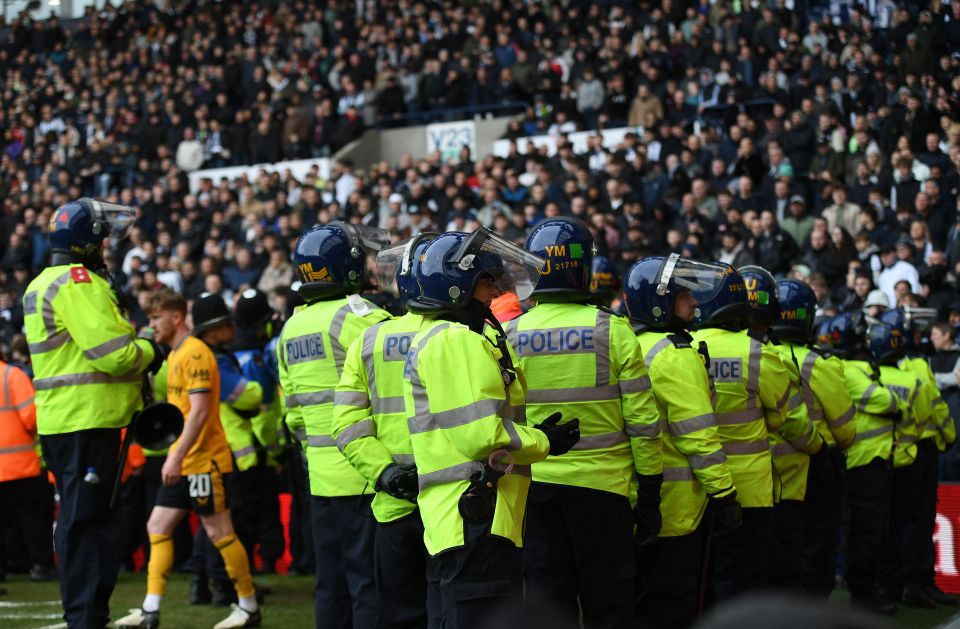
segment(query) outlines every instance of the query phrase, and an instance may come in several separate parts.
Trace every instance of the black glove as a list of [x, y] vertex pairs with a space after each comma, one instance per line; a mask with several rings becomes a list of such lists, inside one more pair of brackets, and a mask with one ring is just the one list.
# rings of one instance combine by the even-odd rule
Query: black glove
[[147, 338], [151, 345], [154, 351], [154, 357], [148, 367], [148, 372], [151, 374], [157, 374], [166, 359], [168, 352], [165, 346], [160, 345], [152, 338]]
[[633, 511], [636, 528], [635, 542], [637, 547], [641, 548], [651, 545], [656, 541], [662, 525], [662, 518], [660, 508], [660, 492], [663, 479], [662, 474], [653, 476], [639, 475], [638, 497], [637, 504]]
[[543, 432], [547, 437], [550, 444], [549, 454], [555, 456], [567, 453], [580, 440], [580, 432], [579, 419], [577, 418], [571, 420], [561, 425], [557, 424], [562, 417], [562, 413], [556, 412], [540, 423], [533, 427]]
[[719, 530], [735, 531], [742, 525], [743, 515], [742, 508], [737, 499], [736, 490], [722, 497], [709, 496], [709, 501], [710, 507], [713, 511], [716, 519], [716, 524]]
[[415, 465], [409, 464], [398, 464], [394, 463], [385, 468], [381, 474], [375, 486], [376, 491], [383, 491], [395, 498], [415, 503], [418, 493], [418, 477]]

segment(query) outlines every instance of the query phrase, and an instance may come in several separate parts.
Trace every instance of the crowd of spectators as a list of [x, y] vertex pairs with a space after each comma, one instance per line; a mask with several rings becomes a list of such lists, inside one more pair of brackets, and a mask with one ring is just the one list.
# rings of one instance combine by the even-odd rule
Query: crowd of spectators
[[[14, 21], [0, 40], [1, 224], [0, 235], [0, 341], [19, 347], [21, 291], [47, 259], [46, 225], [55, 206], [71, 198], [94, 195], [139, 208], [132, 234], [109, 251], [108, 264], [137, 299], [164, 283], [192, 297], [207, 289], [229, 296], [246, 286], [261, 287], [281, 309], [292, 278], [290, 252], [299, 234], [312, 225], [339, 218], [384, 227], [398, 240], [419, 231], [492, 227], [517, 242], [542, 217], [573, 214], [594, 226], [598, 249], [622, 271], [639, 256], [669, 252], [738, 264], [758, 263], [779, 276], [805, 277], [816, 289], [825, 310], [856, 310], [878, 288], [890, 304], [925, 303], [960, 321], [956, 282], [960, 269], [960, 3], [871, 0], [868, 4], [788, 2], [643, 0], [637, 2], [380, 1], [166, 2], [163, 8], [132, 2], [93, 13], [74, 23]], [[296, 180], [288, 170], [188, 186], [187, 173], [200, 168], [330, 155], [371, 126], [401, 124], [410, 112], [518, 101], [529, 104], [506, 131], [513, 144], [505, 159], [463, 151], [447, 163], [437, 155], [360, 168], [340, 159], [327, 179], [316, 170]], [[592, 133], [585, 152], [575, 152], [567, 133], [635, 126], [615, 147]], [[557, 150], [535, 149], [524, 136], [553, 134]]]

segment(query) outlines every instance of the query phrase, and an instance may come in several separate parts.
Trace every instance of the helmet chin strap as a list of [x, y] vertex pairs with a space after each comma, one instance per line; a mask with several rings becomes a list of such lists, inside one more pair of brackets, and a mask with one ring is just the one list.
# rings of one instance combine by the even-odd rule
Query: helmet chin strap
[[506, 336], [499, 323], [490, 310], [489, 307], [479, 300], [472, 298], [463, 308], [447, 311], [438, 315], [438, 318], [465, 325], [478, 334], [482, 334], [485, 325], [489, 322], [503, 335]]

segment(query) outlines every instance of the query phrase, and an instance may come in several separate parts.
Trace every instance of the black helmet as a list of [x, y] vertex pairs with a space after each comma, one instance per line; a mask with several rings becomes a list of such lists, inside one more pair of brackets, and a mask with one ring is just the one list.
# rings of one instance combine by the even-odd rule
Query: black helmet
[[234, 315], [236, 325], [242, 329], [254, 329], [264, 325], [274, 316], [274, 311], [270, 306], [266, 295], [257, 289], [249, 288], [236, 299]]
[[204, 293], [194, 300], [191, 311], [193, 323], [193, 334], [197, 335], [219, 325], [232, 322], [232, 316], [223, 299], [218, 293]]

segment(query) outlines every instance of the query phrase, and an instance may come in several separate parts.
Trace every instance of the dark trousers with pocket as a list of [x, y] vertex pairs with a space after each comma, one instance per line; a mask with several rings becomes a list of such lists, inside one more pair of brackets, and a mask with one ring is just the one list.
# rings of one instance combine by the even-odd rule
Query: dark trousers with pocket
[[717, 602], [724, 602], [744, 594], [765, 590], [769, 585], [770, 554], [772, 545], [773, 509], [765, 507], [743, 507], [743, 519], [741, 527], [736, 530], [717, 530], [714, 534], [714, 544], [712, 578], [713, 595]]
[[924, 585], [934, 585], [936, 556], [936, 549], [933, 537], [935, 532], [937, 511], [940, 459], [940, 453], [933, 439], [924, 439], [919, 442], [917, 463], [920, 467], [921, 504], [922, 530], [919, 535], [920, 544], [917, 552], [917, 556], [920, 583]]
[[[27, 558], [30, 564], [48, 568], [53, 565], [53, 553], [52, 530], [54, 505], [52, 489], [47, 481], [46, 472], [41, 471], [40, 475], [0, 482], [0, 515], [5, 525], [16, 531], [16, 538], [24, 543]], [[3, 571], [2, 557], [12, 554], [12, 549], [0, 547], [4, 552], [0, 556], [0, 575]]]
[[382, 629], [415, 629], [427, 626], [427, 553], [424, 544], [424, 529], [418, 510], [391, 522], [378, 523], [374, 546], [374, 559], [378, 614], [376, 627]]
[[879, 577], [889, 516], [890, 494], [890, 474], [887, 462], [877, 457], [867, 464], [846, 471], [847, 524], [846, 534], [847, 556], [846, 578], [853, 599], [875, 599], [880, 593]]
[[316, 629], [361, 629], [375, 626], [377, 618], [373, 557], [376, 523], [371, 510], [372, 495], [340, 497], [312, 497], [311, 506], [314, 546], [316, 558], [315, 609]]
[[527, 590], [530, 595], [550, 601], [575, 621], [578, 616], [578, 603], [586, 626], [598, 629], [614, 629], [634, 627], [635, 585], [636, 568], [633, 533], [634, 522], [629, 500], [618, 494], [580, 487], [533, 482], [528, 496], [526, 530], [522, 555]]
[[522, 569], [519, 549], [510, 540], [487, 533], [488, 524], [476, 527], [465, 524], [465, 543], [463, 547], [447, 550], [428, 559], [428, 580], [436, 590], [439, 603], [429, 605], [429, 625], [431, 629], [478, 629], [491, 626], [488, 622], [512, 603], [521, 600], [523, 592]]
[[[117, 429], [92, 429], [62, 434], [40, 436], [44, 457], [56, 480], [60, 502], [54, 541], [60, 567], [60, 588], [65, 621], [70, 629], [99, 629], [106, 626], [109, 619], [109, 600], [115, 586], [120, 564], [119, 527], [119, 510], [108, 508], [116, 472], [121, 430]], [[97, 475], [94, 482], [85, 481], [89, 469]]]
[[800, 592], [803, 580], [804, 502], [796, 500], [782, 500], [774, 506], [773, 519], [773, 531], [770, 560], [770, 585], [775, 588], [792, 592]]
[[845, 470], [843, 455], [838, 445], [822, 448], [820, 453], [811, 457], [808, 475], [807, 491], [803, 505], [803, 566], [802, 591], [809, 596], [826, 599], [835, 587], [837, 554], [842, 523], [843, 489]]
[[652, 629], [683, 629], [693, 624], [700, 611], [701, 588], [705, 585], [704, 571], [707, 567], [705, 553], [706, 537], [709, 533], [711, 515], [707, 513], [696, 530], [686, 535], [671, 537], [660, 537], [654, 547], [644, 552], [645, 559], [638, 563], [641, 592], [637, 606], [637, 617], [641, 627]]
[[924, 585], [924, 567], [920, 549], [924, 546], [925, 520], [923, 510], [922, 477], [922, 465], [919, 457], [908, 466], [893, 469], [891, 476], [891, 495], [889, 537], [886, 544], [888, 565], [884, 573], [891, 591], [899, 593], [903, 585]]

